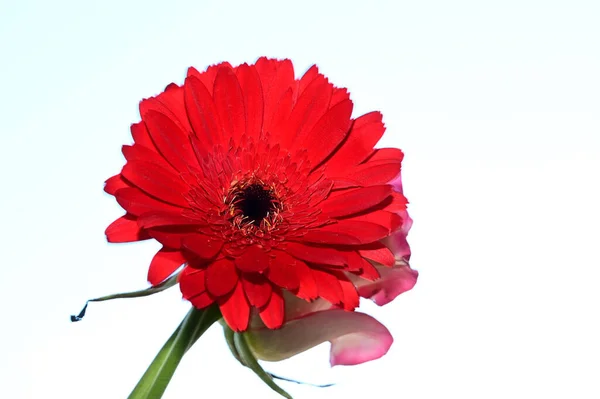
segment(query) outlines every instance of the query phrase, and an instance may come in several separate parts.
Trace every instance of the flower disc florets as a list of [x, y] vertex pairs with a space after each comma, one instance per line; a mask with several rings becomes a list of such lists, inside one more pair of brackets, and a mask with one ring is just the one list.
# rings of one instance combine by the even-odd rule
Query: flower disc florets
[[248, 179], [250, 180], [235, 183], [226, 198], [225, 202], [229, 207], [232, 225], [249, 235], [254, 234], [257, 230], [264, 231], [270, 231], [278, 224], [281, 219], [282, 206], [275, 191], [275, 187], [267, 185], [262, 181], [258, 179]]

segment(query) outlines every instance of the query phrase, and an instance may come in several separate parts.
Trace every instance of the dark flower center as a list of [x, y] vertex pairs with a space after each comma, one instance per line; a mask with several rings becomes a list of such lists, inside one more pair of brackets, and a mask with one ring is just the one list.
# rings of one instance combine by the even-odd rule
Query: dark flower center
[[273, 195], [272, 191], [259, 184], [251, 184], [241, 190], [238, 194], [238, 201], [236, 201], [236, 207], [248, 221], [255, 225], [260, 225], [261, 221], [271, 213], [276, 210], [275, 198]]

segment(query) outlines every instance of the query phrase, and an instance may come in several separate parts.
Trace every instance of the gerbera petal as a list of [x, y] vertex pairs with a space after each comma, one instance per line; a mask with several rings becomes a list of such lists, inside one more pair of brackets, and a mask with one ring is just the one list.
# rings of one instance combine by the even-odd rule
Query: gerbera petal
[[166, 247], [178, 249], [182, 248], [182, 240], [196, 233], [187, 230], [181, 226], [177, 226], [176, 228], [152, 228], [148, 230], [148, 235], [155, 239]]
[[191, 131], [191, 127], [185, 111], [184, 102], [184, 88], [174, 83], [170, 83], [165, 89], [163, 93], [155, 98], [166, 107], [171, 113], [166, 113], [166, 115], [173, 119], [183, 130], [187, 132]]
[[231, 292], [238, 282], [238, 274], [232, 261], [227, 259], [218, 259], [209, 265], [206, 270], [206, 288], [209, 293], [217, 297], [221, 297]]
[[296, 258], [304, 261], [317, 263], [321, 264], [342, 266], [345, 265], [346, 261], [345, 257], [337, 249], [326, 247], [320, 247], [293, 242], [289, 242], [286, 246], [286, 251], [291, 255]]
[[206, 277], [205, 274], [205, 270], [191, 268], [185, 266], [179, 277], [179, 283], [183, 298], [188, 300], [197, 308], [202, 309], [214, 303], [214, 298], [207, 292], [205, 282]]
[[164, 158], [177, 170], [181, 172], [187, 171], [189, 166], [197, 166], [196, 158], [191, 148], [188, 132], [184, 132], [172, 119], [165, 115], [156, 111], [150, 110], [144, 116], [144, 121], [156, 146]]
[[152, 196], [176, 206], [187, 207], [188, 203], [182, 194], [188, 191], [187, 187], [177, 176], [158, 166], [152, 163], [143, 161], [130, 161], [123, 168], [122, 173], [125, 178], [133, 184]]
[[188, 300], [189, 300], [191, 304], [195, 307], [199, 309], [202, 309], [207, 307], [211, 305], [215, 302], [215, 298], [208, 293], [207, 291], [203, 291], [189, 298], [184, 298]]
[[256, 63], [255, 68], [259, 75], [262, 86], [264, 102], [264, 122], [263, 129], [271, 132], [275, 115], [287, 114], [288, 116], [291, 111], [293, 92], [290, 86], [295, 83], [293, 66], [290, 60], [281, 60], [268, 59], [265, 57], [260, 57]]
[[254, 274], [245, 274], [242, 279], [244, 291], [249, 302], [253, 306], [257, 308], [261, 308], [266, 305], [273, 291], [272, 286], [262, 275]]
[[365, 247], [359, 249], [359, 254], [365, 258], [375, 261], [380, 264], [390, 267], [394, 266], [395, 260], [394, 255], [387, 246], [381, 243], [372, 243]]
[[177, 213], [181, 213], [181, 208], [174, 206], [162, 201], [157, 200], [147, 195], [146, 193], [139, 189], [134, 187], [127, 187], [119, 190], [114, 194], [117, 201], [127, 212], [137, 216], [147, 212], [158, 211]]
[[138, 225], [136, 217], [130, 214], [127, 214], [117, 219], [108, 226], [105, 232], [108, 242], [116, 243], [133, 242], [149, 239], [150, 237], [147, 232], [140, 228]]
[[333, 91], [331, 100], [330, 104], [330, 108], [345, 100], [349, 99], [349, 94], [347, 89], [345, 88], [334, 88]]
[[267, 254], [264, 250], [255, 245], [246, 249], [243, 254], [235, 259], [235, 264], [241, 271], [246, 272], [261, 272], [267, 268], [270, 262], [269, 256]]
[[339, 304], [343, 303], [344, 297], [344, 292], [342, 288], [338, 277], [325, 271], [319, 269], [311, 268], [311, 271], [315, 279], [318, 291], [318, 295], [333, 304]]
[[104, 191], [110, 195], [114, 195], [115, 194], [117, 190], [124, 188], [131, 187], [122, 177], [120, 173], [117, 175], [113, 176], [106, 180], [105, 182]]
[[199, 79], [209, 90], [210, 95], [213, 96], [213, 88], [215, 79], [218, 71], [221, 67], [233, 68], [229, 62], [222, 62], [217, 64], [209, 66], [206, 71], [202, 72], [197, 71], [193, 66], [188, 69], [188, 76], [192, 76]]
[[278, 251], [273, 251], [273, 258], [271, 258], [269, 266], [265, 274], [266, 277], [277, 286], [290, 290], [294, 290], [298, 288], [300, 283], [296, 267], [301, 262], [284, 252]]
[[269, 361], [278, 361], [286, 359], [328, 341], [332, 342], [331, 349], [330, 362], [332, 366], [339, 365], [354, 365], [377, 359], [386, 354], [394, 340], [387, 328], [370, 316], [362, 313], [333, 309], [315, 313], [287, 322], [279, 330], [262, 329], [252, 330], [248, 332], [250, 347], [258, 359]]
[[385, 206], [382, 210], [393, 212], [401, 212], [405, 211], [407, 207], [408, 201], [405, 196], [401, 193], [393, 191], [390, 196], [390, 200], [386, 201]]
[[214, 145], [223, 143], [222, 130], [213, 100], [209, 91], [205, 85], [197, 78], [193, 76], [188, 76], [185, 81], [184, 90], [185, 107], [191, 125], [195, 133], [196, 138], [202, 144], [198, 147], [206, 152]]
[[237, 78], [234, 72], [230, 67], [222, 66], [218, 70], [214, 83], [213, 94], [214, 101], [219, 119], [224, 130], [238, 144], [239, 140], [244, 132], [246, 123], [245, 118], [245, 110], [243, 94]]
[[350, 178], [346, 176], [347, 177], [335, 177], [333, 181], [333, 189], [335, 190], [339, 190], [351, 188], [357, 188], [363, 186], [363, 184], [362, 184], [357, 181], [352, 180], [352, 178]]
[[277, 103], [276, 111], [269, 120], [265, 114], [265, 120], [263, 130], [266, 132], [275, 133], [279, 142], [282, 137], [287, 137], [286, 133], [285, 124], [287, 122], [292, 111], [293, 103], [293, 97], [294, 93], [292, 89], [288, 88], [282, 95], [280, 99]]
[[375, 149], [371, 155], [367, 158], [367, 163], [371, 163], [371, 162], [375, 163], [387, 161], [392, 161], [401, 162], [404, 157], [404, 153], [400, 149], [394, 148], [382, 148], [380, 149]]
[[154, 286], [158, 285], [167, 278], [185, 262], [185, 259], [180, 251], [163, 247], [156, 253], [151, 262], [148, 273], [148, 281]]
[[220, 251], [224, 243], [223, 240], [221, 240], [201, 234], [191, 234], [182, 239], [182, 246], [188, 250], [192, 252], [201, 258], [207, 260], [214, 258]]
[[242, 283], [238, 282], [231, 294], [226, 297], [221, 297], [218, 301], [221, 312], [225, 321], [230, 328], [235, 331], [243, 331], [247, 329], [250, 315], [250, 306], [244, 293]]
[[355, 250], [351, 250], [347, 251], [344, 251], [344, 255], [345, 254], [347, 259], [348, 265], [346, 270], [352, 272], [359, 272], [363, 267], [363, 262], [364, 260], [359, 253]]
[[274, 288], [268, 302], [264, 308], [260, 309], [259, 314], [266, 327], [267, 326], [270, 329], [276, 329], [281, 327], [283, 323], [284, 319], [284, 303], [282, 294], [280, 288]]
[[297, 82], [297, 92], [298, 96], [302, 94], [306, 89], [310, 83], [320, 75], [321, 78], [325, 76], [319, 74], [319, 71], [317, 65], [312, 64]]
[[262, 87], [259, 76], [254, 67], [243, 64], [237, 68], [236, 72], [240, 86], [242, 90], [244, 99], [245, 119], [245, 134], [250, 138], [257, 140], [262, 130], [264, 111], [264, 105]]
[[351, 177], [352, 181], [357, 183], [362, 186], [369, 185], [385, 184], [390, 182], [400, 173], [401, 167], [401, 162], [398, 160], [385, 160], [381, 161], [374, 161], [359, 165], [353, 168], [349, 168], [344, 172], [339, 172]]
[[331, 197], [321, 203], [321, 208], [322, 212], [330, 217], [341, 217], [357, 213], [379, 204], [392, 195], [392, 188], [388, 185], [376, 185], [374, 186], [347, 190], [344, 193], [332, 198]]
[[154, 210], [152, 211], [146, 212], [138, 216], [138, 223], [140, 227], [148, 229], [155, 227], [185, 226], [199, 226], [203, 224], [201, 221], [187, 217], [181, 214], [181, 212], [175, 212]]
[[378, 305], [382, 306], [392, 301], [399, 295], [413, 288], [416, 283], [418, 276], [418, 272], [405, 265], [401, 265], [393, 268], [378, 267], [381, 279], [371, 282], [363, 280], [355, 281], [355, 284], [361, 297], [369, 298]]
[[354, 284], [344, 275], [340, 273], [337, 273], [338, 280], [343, 292], [343, 298], [342, 302], [343, 308], [348, 311], [352, 311], [359, 306], [359, 302], [360, 298], [356, 288]]
[[382, 116], [380, 112], [371, 112], [360, 117], [353, 121], [352, 125], [346, 139], [343, 144], [331, 157], [327, 163], [327, 168], [326, 172], [328, 176], [333, 176], [348, 169], [350, 167], [358, 164], [365, 160], [373, 152], [373, 148], [383, 135], [385, 128], [382, 122]]
[[144, 122], [139, 122], [131, 125], [130, 129], [132, 137], [135, 143], [140, 145], [158, 154], [158, 152], [152, 140]]
[[402, 225], [403, 221], [401, 216], [395, 213], [384, 211], [376, 211], [354, 216], [341, 220], [348, 221], [365, 222], [378, 225], [386, 229], [388, 233], [396, 230]]
[[140, 114], [143, 120], [148, 112], [158, 112], [163, 114], [172, 119], [179, 127], [184, 129], [190, 126], [189, 125], [182, 106], [183, 102], [183, 90], [177, 84], [172, 83], [167, 86], [163, 92], [156, 96], [141, 101], [139, 107]]
[[324, 159], [328, 157], [331, 153], [343, 140], [347, 134], [351, 116], [353, 105], [350, 100], [345, 100], [331, 108], [325, 115], [324, 114], [312, 129], [303, 139], [298, 137], [298, 144], [295, 148], [306, 148], [311, 150], [308, 153], [308, 158], [313, 167], [317, 167]]
[[305, 241], [310, 243], [323, 244], [357, 245], [361, 243], [359, 239], [342, 231], [338, 231], [334, 225], [329, 225], [319, 229], [311, 229], [303, 236], [297, 239], [301, 241]]
[[299, 279], [299, 287], [297, 291], [295, 291], [295, 295], [300, 298], [309, 301], [313, 300], [318, 297], [318, 290], [315, 279], [311, 270], [305, 263], [301, 261], [297, 261], [295, 268], [297, 274]]
[[173, 173], [175, 170], [171, 164], [169, 164], [163, 156], [155, 150], [150, 149], [140, 144], [135, 143], [133, 146], [125, 145], [122, 148], [122, 152], [124, 156], [127, 161], [145, 161], [153, 163]]
[[352, 273], [361, 278], [371, 281], [375, 281], [381, 277], [380, 273], [377, 269], [372, 263], [365, 259], [361, 257], [361, 267], [360, 271], [353, 271]]
[[330, 193], [334, 183], [328, 180], [322, 180], [312, 186], [311, 191], [309, 203], [310, 206], [315, 206], [319, 204], [328, 197], [329, 193]]
[[322, 116], [327, 112], [329, 104], [331, 98], [332, 86], [323, 75], [318, 75], [299, 96], [293, 108], [285, 127], [285, 134], [280, 139], [280, 143], [283, 148], [307, 148], [297, 146], [305, 140], [305, 136], [309, 133]]
[[[330, 241], [320, 241], [332, 244], [345, 244], [349, 245], [364, 244], [376, 241], [385, 237], [389, 234], [389, 229], [378, 224], [367, 222], [352, 220], [346, 220], [342, 219], [333, 224], [325, 226], [307, 233], [304, 239], [309, 242], [311, 238], [318, 237], [324, 239], [326, 234], [330, 232]], [[354, 240], [345, 239], [347, 237], [354, 238]]]

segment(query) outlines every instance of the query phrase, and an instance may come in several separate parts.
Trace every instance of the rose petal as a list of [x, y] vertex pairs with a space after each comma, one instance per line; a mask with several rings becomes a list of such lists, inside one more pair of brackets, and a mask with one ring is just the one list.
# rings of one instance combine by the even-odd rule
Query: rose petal
[[397, 231], [388, 238], [387, 237], [384, 241], [394, 254], [397, 257], [409, 259], [411, 254], [410, 247], [407, 241], [407, 236], [409, 231], [412, 226], [413, 221], [412, 220], [406, 211], [398, 212], [398, 214], [402, 219], [402, 224], [399, 230]]
[[248, 331], [250, 348], [258, 359], [269, 361], [278, 361], [286, 359], [327, 341], [331, 342], [331, 349], [330, 362], [332, 366], [339, 365], [355, 365], [379, 358], [386, 354], [394, 340], [387, 328], [372, 317], [362, 313], [334, 309], [311, 314], [301, 318], [289, 321], [277, 330], [261, 329]]
[[391, 268], [383, 267], [376, 267], [382, 277], [375, 281], [367, 281], [363, 279], [353, 278], [353, 276], [349, 276], [357, 287], [360, 297], [369, 298], [378, 305], [382, 306], [392, 301], [399, 295], [412, 289], [417, 282], [418, 272], [405, 264]]
[[333, 309], [334, 307], [331, 303], [321, 298], [309, 301], [298, 297], [284, 290], [283, 293], [285, 308], [285, 320], [287, 321], [299, 318], [308, 314], [326, 310]]

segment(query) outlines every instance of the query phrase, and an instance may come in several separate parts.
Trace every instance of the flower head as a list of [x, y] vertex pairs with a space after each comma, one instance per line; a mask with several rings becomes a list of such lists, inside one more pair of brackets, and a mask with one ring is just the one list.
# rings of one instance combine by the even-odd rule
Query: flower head
[[140, 102], [141, 121], [130, 127], [135, 144], [122, 147], [127, 161], [120, 174], [107, 179], [105, 190], [114, 196], [127, 213], [107, 227], [106, 234], [110, 242], [127, 242], [153, 238], [163, 245], [150, 264], [148, 279], [152, 285], [158, 285], [184, 264], [179, 280], [183, 296], [199, 309], [217, 303], [228, 326], [237, 331], [245, 331], [254, 312], [269, 330], [281, 327], [285, 319], [284, 293], [310, 302], [320, 297], [335, 307], [351, 311], [359, 304], [359, 296], [394, 296], [380, 279], [382, 273], [392, 273], [400, 260], [407, 269], [407, 256], [396, 251], [395, 237], [406, 234], [410, 221], [405, 211], [407, 201], [393, 181], [399, 176], [403, 154], [400, 150], [391, 148], [373, 149], [385, 131], [380, 112], [374, 112], [355, 118], [351, 117], [353, 104], [346, 89], [334, 87], [313, 65], [300, 79], [295, 79], [292, 62], [261, 58], [254, 64], [232, 67], [228, 62], [212, 66], [202, 73], [191, 67], [182, 86], [171, 84], [158, 96]]

